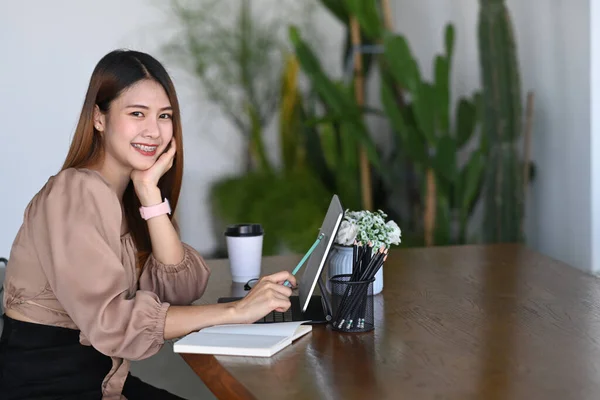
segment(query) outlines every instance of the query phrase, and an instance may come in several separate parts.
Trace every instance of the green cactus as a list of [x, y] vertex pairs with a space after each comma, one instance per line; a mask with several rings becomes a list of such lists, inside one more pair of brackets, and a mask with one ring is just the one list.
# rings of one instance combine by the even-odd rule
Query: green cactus
[[[382, 86], [382, 104], [397, 134], [403, 151], [415, 164], [423, 175], [429, 170], [434, 172], [436, 205], [435, 215], [434, 244], [466, 243], [467, 239], [467, 224], [480, 194], [484, 168], [485, 142], [481, 142], [481, 146], [470, 154], [470, 158], [464, 166], [460, 167], [457, 158], [457, 153], [472, 139], [478, 120], [479, 93], [475, 93], [472, 98], [461, 98], [457, 106], [453, 129], [450, 117], [451, 100], [450, 93], [450, 74], [454, 45], [454, 26], [448, 23], [445, 32], [445, 54], [436, 56], [434, 66], [434, 82], [427, 82], [422, 78], [416, 61], [404, 36], [390, 33], [385, 35], [383, 61], [385, 65]], [[398, 106], [393, 91], [394, 83], [400, 84], [410, 96], [410, 103], [403, 107]], [[458, 232], [454, 233], [451, 228], [453, 216], [458, 217]], [[426, 185], [423, 184], [423, 197], [426, 197]]]
[[510, 14], [504, 0], [480, 0], [480, 6], [478, 27], [482, 85], [483, 116], [482, 121], [482, 133], [489, 143], [489, 158], [487, 162], [484, 192], [484, 240], [488, 242], [518, 242], [524, 240], [522, 229], [522, 221], [524, 214], [523, 171], [522, 162], [518, 155], [517, 142], [521, 135], [522, 123], [522, 111], [521, 88], [515, 40]]

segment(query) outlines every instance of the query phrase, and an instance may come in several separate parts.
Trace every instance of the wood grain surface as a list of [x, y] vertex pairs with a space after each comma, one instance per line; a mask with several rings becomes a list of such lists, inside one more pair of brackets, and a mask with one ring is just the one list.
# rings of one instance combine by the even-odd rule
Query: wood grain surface
[[[184, 354], [183, 358], [219, 399], [488, 399], [600, 399], [600, 283], [598, 279], [518, 245], [490, 245], [394, 250], [384, 266], [384, 290], [375, 299], [375, 329], [370, 333], [353, 334], [336, 332], [325, 326], [315, 327], [311, 333], [269, 359], [259, 358]], [[242, 284], [232, 284], [226, 259], [209, 261], [212, 274], [206, 294], [198, 303], [215, 303], [218, 297], [233, 295], [242, 291]], [[296, 256], [264, 258], [263, 273], [292, 269], [300, 258]]]

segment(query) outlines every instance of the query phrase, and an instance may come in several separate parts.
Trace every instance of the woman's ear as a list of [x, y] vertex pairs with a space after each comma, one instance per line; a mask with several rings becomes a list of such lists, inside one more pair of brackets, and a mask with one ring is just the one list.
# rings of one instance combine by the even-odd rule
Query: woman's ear
[[94, 107], [94, 115], [93, 120], [94, 126], [97, 131], [102, 132], [105, 130], [105, 116], [99, 108], [97, 104]]

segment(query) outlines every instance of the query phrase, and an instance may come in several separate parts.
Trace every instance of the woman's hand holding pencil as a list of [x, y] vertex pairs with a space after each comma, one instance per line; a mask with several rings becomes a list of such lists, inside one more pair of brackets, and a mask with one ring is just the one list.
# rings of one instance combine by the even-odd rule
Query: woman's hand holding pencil
[[[292, 289], [297, 285], [296, 278], [288, 271], [283, 271], [262, 277], [254, 286], [243, 299], [236, 301], [233, 308], [235, 315], [234, 317], [235, 323], [253, 323], [262, 318], [274, 310], [278, 312], [285, 312], [291, 307], [291, 303], [289, 299], [292, 293]], [[284, 285], [287, 280], [291, 284], [291, 288]]]

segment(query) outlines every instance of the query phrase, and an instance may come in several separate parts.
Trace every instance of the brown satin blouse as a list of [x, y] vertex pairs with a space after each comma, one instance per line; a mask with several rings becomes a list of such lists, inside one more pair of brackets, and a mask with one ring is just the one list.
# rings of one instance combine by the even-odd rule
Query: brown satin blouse
[[120, 235], [122, 214], [120, 202], [108, 183], [98, 172], [86, 169], [67, 169], [50, 178], [46, 184], [34, 197], [25, 210], [23, 223], [13, 243], [6, 272], [3, 303], [6, 310], [11, 309], [39, 323], [80, 330], [80, 343], [90, 345], [112, 358], [113, 367], [102, 383], [103, 399], [122, 399], [121, 391], [129, 370], [130, 360], [144, 359], [158, 352], [164, 342], [164, 329], [167, 309], [172, 305], [187, 305], [201, 297], [205, 289], [210, 272], [202, 257], [191, 247], [184, 243], [184, 259], [176, 265], [164, 265], [150, 255], [140, 275], [136, 269], [136, 248], [130, 234]]

